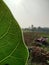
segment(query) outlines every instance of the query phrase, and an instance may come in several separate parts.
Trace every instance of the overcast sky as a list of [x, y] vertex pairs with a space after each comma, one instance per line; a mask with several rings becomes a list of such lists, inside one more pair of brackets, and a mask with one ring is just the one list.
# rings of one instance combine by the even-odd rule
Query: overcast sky
[[39, 26], [44, 27], [49, 27], [49, 0], [4, 0], [12, 12], [15, 18], [18, 22], [20, 25], [20, 26], [24, 28], [24, 27], [28, 27], [32, 25], [32, 24], [37, 27]]

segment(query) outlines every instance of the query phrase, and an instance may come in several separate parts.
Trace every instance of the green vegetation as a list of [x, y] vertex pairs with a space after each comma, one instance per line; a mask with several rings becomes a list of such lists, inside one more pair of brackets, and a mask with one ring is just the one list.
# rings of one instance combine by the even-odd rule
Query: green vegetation
[[28, 52], [26, 47], [22, 38], [22, 34], [21, 29], [17, 22], [14, 18], [10, 11], [3, 1], [4, 0], [0, 0], [0, 65], [26, 65], [27, 60], [28, 56]]

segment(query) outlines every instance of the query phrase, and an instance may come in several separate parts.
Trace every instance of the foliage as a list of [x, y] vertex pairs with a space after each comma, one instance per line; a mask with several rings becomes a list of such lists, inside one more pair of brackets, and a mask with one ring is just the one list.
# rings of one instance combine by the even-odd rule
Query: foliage
[[16, 21], [8, 8], [2, 0], [0, 0], [0, 65], [26, 65], [27, 57], [28, 59], [28, 52], [26, 47], [22, 38], [22, 34], [21, 29], [17, 22]]

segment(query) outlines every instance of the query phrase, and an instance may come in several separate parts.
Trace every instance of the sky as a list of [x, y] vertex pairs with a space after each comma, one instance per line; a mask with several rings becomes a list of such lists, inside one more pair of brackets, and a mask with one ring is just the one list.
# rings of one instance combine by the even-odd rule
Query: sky
[[29, 26], [34, 25], [36, 27], [40, 26], [43, 27], [49, 27], [49, 0], [4, 0], [4, 1], [7, 5], [11, 11], [13, 15], [18, 22], [21, 28], [31, 27]]

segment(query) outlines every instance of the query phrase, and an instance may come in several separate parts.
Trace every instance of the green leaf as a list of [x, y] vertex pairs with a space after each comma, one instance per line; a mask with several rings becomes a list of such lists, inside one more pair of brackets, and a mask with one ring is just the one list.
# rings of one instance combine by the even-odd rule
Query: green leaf
[[0, 65], [26, 65], [26, 62], [28, 58], [28, 51], [26, 45], [24, 43], [22, 34], [21, 29], [17, 22], [14, 18], [9, 9], [2, 0], [0, 0]]

